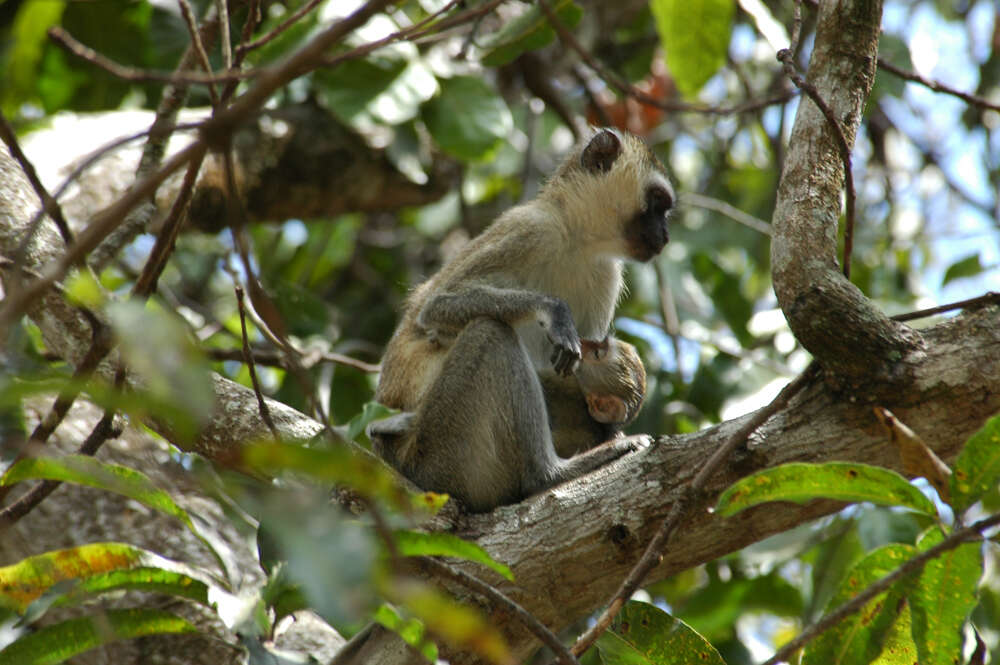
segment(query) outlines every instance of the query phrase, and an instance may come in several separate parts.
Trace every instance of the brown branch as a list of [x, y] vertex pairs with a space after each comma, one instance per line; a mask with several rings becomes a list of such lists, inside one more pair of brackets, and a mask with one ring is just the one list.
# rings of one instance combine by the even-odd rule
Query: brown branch
[[[324, 59], [323, 64], [328, 67], [334, 66], [344, 61], [364, 56], [380, 48], [404, 39], [415, 39], [429, 30], [439, 30], [443, 28], [438, 24], [427, 28], [429, 24], [436, 20], [444, 13], [458, 4], [462, 0], [451, 0], [445, 6], [414, 25], [407, 27], [378, 40], [364, 44], [344, 52], [330, 56]], [[463, 22], [489, 11], [504, 0], [495, 0], [484, 7], [479, 7], [474, 10], [469, 10], [451, 19], [462, 17]]]
[[273, 40], [288, 29], [300, 19], [314, 9], [323, 0], [311, 0], [294, 12], [287, 18], [266, 34], [260, 37], [252, 42], [240, 44], [237, 48], [236, 55], [237, 59], [241, 59], [249, 52], [265, 45]]
[[610, 625], [625, 603], [638, 589], [643, 580], [662, 560], [664, 551], [686, 511], [705, 489], [709, 480], [739, 446], [743, 445], [748, 437], [776, 413], [787, 406], [792, 397], [800, 391], [816, 374], [818, 366], [814, 363], [795, 379], [785, 386], [770, 404], [756, 412], [728, 437], [699, 470], [672, 505], [666, 518], [640, 558], [621, 585], [593, 626], [578, 638], [571, 650], [574, 655], [581, 656]]
[[206, 151], [203, 146], [201, 152], [195, 155], [188, 165], [183, 181], [141, 273], [133, 285], [132, 295], [146, 300], [156, 289], [158, 280], [174, 248], [179, 231], [186, 219], [186, 214]]
[[243, 350], [243, 358], [248, 368], [252, 385], [258, 404], [259, 413], [276, 441], [281, 439], [271, 416], [270, 411], [262, 395], [256, 371], [255, 362], [249, 346], [246, 323], [246, 313], [243, 288], [238, 284], [234, 285], [240, 319]]
[[[853, 179], [851, 151], [842, 127], [833, 112], [820, 95], [816, 88], [800, 74], [795, 64], [792, 49], [781, 49], [776, 56], [783, 65], [785, 73], [799, 89], [803, 90], [823, 114], [832, 130], [843, 164], [846, 195], [846, 217], [842, 268], [844, 276], [849, 278], [855, 223], [856, 193]], [[798, 16], [800, 4], [796, 3], [796, 16]]]
[[[61, 485], [62, 481], [48, 480], [43, 480], [21, 496], [13, 503], [0, 510], [0, 533], [9, 528], [36, 507], [56, 489]], [[95, 454], [102, 444], [109, 439], [116, 438], [121, 435], [121, 429], [114, 426], [114, 409], [107, 409], [100, 420], [92, 430], [79, 449], [77, 453], [90, 456]]]
[[[334, 352], [321, 352], [303, 351], [302, 356], [302, 366], [307, 369], [321, 362], [333, 363], [353, 368], [368, 373], [376, 373], [380, 371], [380, 365], [366, 362], [349, 356]], [[269, 349], [250, 349], [254, 359], [257, 364], [288, 369], [288, 365], [282, 352]], [[244, 353], [239, 349], [216, 349], [204, 350], [208, 358], [215, 361], [244, 361]]]
[[693, 192], [682, 192], [681, 197], [681, 202], [717, 212], [739, 223], [760, 233], [770, 236], [772, 232], [771, 224], [745, 212], [723, 201]]
[[[65, 218], [61, 208], [56, 199], [50, 195], [38, 176], [34, 166], [23, 152], [13, 129], [4, 115], [0, 111], [0, 137], [7, 146], [11, 154], [18, 163], [34, 189], [42, 204], [38, 219], [48, 213], [55, 223], [66, 245], [73, 243], [73, 235]], [[29, 232], [14, 256], [14, 261], [20, 261], [32, 234]]]
[[428, 574], [437, 577], [445, 578], [462, 585], [508, 611], [527, 629], [555, 653], [557, 662], [563, 665], [579, 665], [578, 661], [557, 636], [522, 606], [494, 587], [472, 575], [431, 557], [422, 556], [414, 558], [419, 566]]
[[719, 107], [668, 101], [655, 98], [640, 90], [598, 61], [572, 34], [553, 11], [547, 0], [538, 0], [539, 5], [562, 42], [569, 48], [577, 53], [586, 64], [598, 74], [603, 80], [623, 94], [643, 104], [671, 112], [686, 112], [716, 115], [728, 115], [750, 112], [787, 101], [793, 96], [794, 92], [788, 91], [757, 100], [751, 100], [729, 107]]
[[169, 72], [140, 69], [121, 65], [80, 42], [61, 27], [56, 26], [49, 29], [48, 34], [53, 41], [73, 55], [95, 66], [120, 79], [132, 82], [161, 82], [173, 84], [210, 84], [251, 79], [260, 75], [260, 70], [254, 69], [244, 71], [226, 72], [209, 75], [191, 71], [183, 72]]
[[202, 124], [200, 138], [174, 155], [154, 173], [136, 183], [114, 203], [94, 215], [87, 227], [59, 261], [47, 267], [39, 279], [8, 295], [0, 309], [0, 334], [37, 297], [65, 275], [69, 268], [78, 263], [120, 224], [127, 213], [134, 207], [151, 196], [166, 177], [201, 153], [207, 145], [225, 145], [232, 131], [260, 108], [278, 88], [322, 62], [325, 52], [340, 40], [389, 4], [391, 0], [372, 0], [341, 21], [326, 29], [275, 67], [261, 70], [255, 84], [228, 107], [219, 112]]
[[220, 42], [220, 46], [223, 62], [223, 69], [227, 71], [233, 70], [233, 60], [229, 20], [229, 15], [228, 0], [215, 0], [217, 11], [219, 18]]
[[[73, 373], [57, 396], [51, 408], [35, 427], [28, 440], [12, 462], [13, 465], [26, 458], [43, 445], [63, 420], [82, 389], [85, 382], [93, 373], [112, 347], [112, 338], [109, 328], [95, 319], [91, 319], [92, 339], [90, 346]], [[10, 492], [12, 486], [2, 486], [0, 490], [0, 501]]]
[[974, 308], [989, 304], [1000, 304], [1000, 293], [996, 292], [987, 292], [986, 294], [976, 297], [939, 306], [907, 313], [899, 314], [891, 317], [893, 320], [903, 322], [923, 318], [958, 309], [963, 309]]
[[[191, 37], [191, 46], [198, 57], [205, 73], [210, 76], [214, 74], [208, 54], [202, 41], [198, 27], [188, 0], [178, 0], [181, 12]], [[214, 83], [209, 83], [207, 86], [213, 109], [219, 106], [219, 97]]]
[[73, 244], [59, 260], [47, 266], [34, 281], [7, 295], [0, 310], [0, 334], [14, 320], [41, 294], [65, 276], [69, 269], [77, 264], [122, 222], [127, 212], [150, 195], [174, 170], [187, 163], [204, 150], [204, 146], [195, 142], [173, 156], [157, 172], [137, 183], [111, 205], [95, 214], [84, 231], [80, 233]]
[[794, 653], [845, 618], [861, 610], [866, 604], [903, 577], [920, 571], [928, 561], [966, 542], [971, 542], [978, 539], [983, 531], [1000, 523], [1000, 513], [996, 513], [967, 527], [957, 530], [947, 537], [943, 541], [902, 564], [893, 571], [870, 585], [866, 589], [850, 600], [844, 603], [804, 630], [795, 638], [787, 643], [762, 665], [776, 665], [782, 662], [789, 662]]
[[921, 84], [933, 91], [954, 96], [972, 105], [986, 109], [1000, 111], [1000, 104], [996, 104], [984, 98], [952, 88], [935, 80], [929, 79], [917, 73], [905, 70], [889, 62], [882, 58], [878, 58], [878, 66], [905, 80]]

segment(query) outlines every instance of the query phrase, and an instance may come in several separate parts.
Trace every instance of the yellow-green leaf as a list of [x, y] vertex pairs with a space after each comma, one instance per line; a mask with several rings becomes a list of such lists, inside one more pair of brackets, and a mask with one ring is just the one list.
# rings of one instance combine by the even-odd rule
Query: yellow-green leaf
[[801, 504], [816, 499], [830, 499], [848, 502], [869, 502], [881, 505], [906, 507], [930, 515], [936, 515], [934, 504], [914, 486], [896, 472], [879, 467], [856, 463], [833, 462], [822, 464], [792, 463], [768, 469], [744, 478], [730, 486], [720, 497], [716, 509], [722, 515], [729, 516], [747, 508], [770, 501], [788, 501]]
[[[970, 613], [977, 603], [977, 588], [983, 572], [981, 544], [972, 542], [960, 545], [927, 562], [908, 593], [912, 614], [912, 631], [921, 665], [954, 665], [962, 662], [963, 628]], [[933, 527], [920, 536], [918, 548], [924, 551], [941, 542], [945, 537], [939, 528]]]
[[736, 3], [729, 0], [651, 0], [650, 8], [654, 17], [668, 66], [679, 91], [686, 97], [690, 98], [696, 95], [702, 87], [725, 63]]
[[401, 554], [408, 556], [447, 556], [461, 558], [479, 563], [491, 569], [510, 581], [514, 580], [513, 574], [507, 566], [495, 560], [481, 547], [477, 544], [446, 533], [426, 533], [409, 530], [400, 530], [393, 533], [395, 542]]
[[958, 514], [963, 512], [985, 494], [995, 488], [1000, 480], [1000, 414], [988, 420], [983, 427], [968, 439], [954, 464], [953, 473], [950, 480], [951, 488], [952, 506]]
[[70, 580], [78, 580], [79, 584], [69, 590], [64, 599], [56, 600], [60, 604], [66, 604], [77, 600], [83, 595], [124, 588], [142, 589], [172, 594], [207, 603], [208, 584], [195, 578], [199, 574], [187, 566], [163, 558], [151, 552], [122, 543], [104, 542], [48, 552], [30, 557], [11, 565], [0, 568], [0, 605], [23, 614], [29, 605], [58, 583]]
[[610, 629], [598, 639], [597, 646], [606, 665], [688, 665], [695, 663], [702, 665], [725, 665], [725, 661], [711, 643], [682, 621], [648, 603], [629, 601], [615, 618]]
[[[880, 652], [901, 608], [901, 594], [897, 585], [870, 601], [859, 611], [839, 622], [806, 647], [803, 657], [803, 665], [848, 665], [854, 663], [868, 663]], [[871, 584], [894, 570], [918, 552], [913, 546], [901, 544], [890, 544], [874, 550], [853, 566], [827, 605], [827, 611], [833, 610], [856, 596]]]
[[0, 651], [0, 665], [55, 665], [79, 654], [102, 645], [133, 638], [157, 634], [175, 634], [196, 632], [196, 628], [184, 619], [163, 611], [148, 609], [105, 610], [88, 617], [69, 620], [46, 627], [18, 639]]

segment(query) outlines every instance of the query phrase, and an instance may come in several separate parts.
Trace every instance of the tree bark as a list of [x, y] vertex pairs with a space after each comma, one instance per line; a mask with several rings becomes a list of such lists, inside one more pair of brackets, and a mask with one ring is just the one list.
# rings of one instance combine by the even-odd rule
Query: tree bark
[[[920, 336], [903, 324], [892, 321], [843, 276], [837, 261], [837, 233], [844, 179], [844, 167], [834, 130], [820, 109], [806, 94], [802, 94], [779, 187], [774, 217], [771, 253], [773, 282], [778, 301], [797, 339], [827, 371], [830, 378], [846, 389], [891, 389], [896, 382], [909, 380], [899, 372], [908, 366], [900, 362], [906, 354], [922, 352]], [[816, 37], [807, 77], [838, 120], [849, 147], [853, 145], [876, 68], [882, 3], [876, 0], [847, 0], [820, 3]]]

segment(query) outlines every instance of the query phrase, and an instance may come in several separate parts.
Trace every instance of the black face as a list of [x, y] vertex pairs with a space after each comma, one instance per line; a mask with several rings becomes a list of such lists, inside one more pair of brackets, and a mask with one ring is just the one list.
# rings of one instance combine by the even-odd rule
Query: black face
[[629, 221], [625, 232], [630, 254], [636, 260], [644, 262], [648, 261], [661, 252], [669, 240], [667, 218], [674, 205], [673, 195], [668, 188], [655, 183], [647, 189], [645, 196], [645, 207]]

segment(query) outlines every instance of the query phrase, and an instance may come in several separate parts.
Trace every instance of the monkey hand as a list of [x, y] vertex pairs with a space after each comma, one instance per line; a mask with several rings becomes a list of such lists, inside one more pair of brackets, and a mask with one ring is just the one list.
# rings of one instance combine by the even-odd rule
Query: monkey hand
[[562, 299], [552, 298], [550, 304], [548, 320], [539, 320], [539, 324], [545, 329], [549, 342], [554, 346], [550, 360], [555, 371], [560, 375], [569, 376], [575, 372], [582, 356], [581, 342], [568, 305]]

